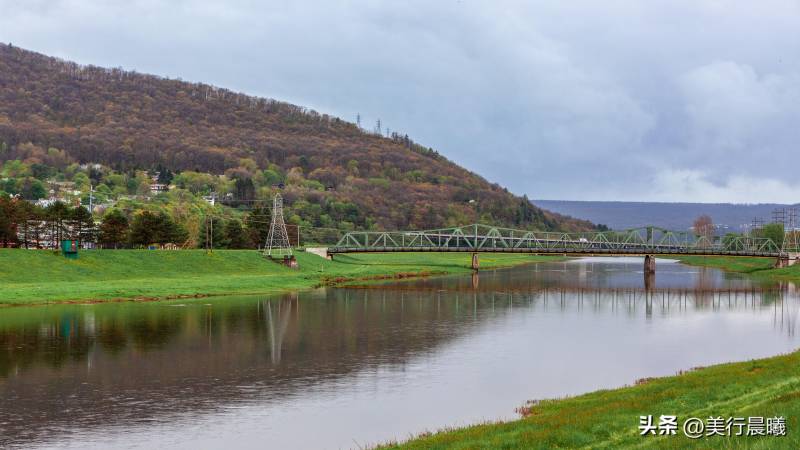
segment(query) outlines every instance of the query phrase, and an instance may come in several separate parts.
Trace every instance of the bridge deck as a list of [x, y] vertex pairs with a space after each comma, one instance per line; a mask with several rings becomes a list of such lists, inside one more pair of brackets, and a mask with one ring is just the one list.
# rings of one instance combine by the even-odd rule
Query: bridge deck
[[751, 257], [780, 257], [779, 252], [721, 250], [714, 248], [705, 249], [699, 248], [688, 249], [684, 248], [622, 248], [608, 249], [586, 248], [532, 248], [520, 247], [516, 248], [502, 247], [481, 247], [477, 249], [472, 247], [394, 247], [373, 246], [369, 247], [328, 247], [328, 254], [363, 253], [419, 252], [453, 253], [520, 253], [546, 255], [550, 254], [574, 256], [626, 256], [665, 255], [728, 256]]

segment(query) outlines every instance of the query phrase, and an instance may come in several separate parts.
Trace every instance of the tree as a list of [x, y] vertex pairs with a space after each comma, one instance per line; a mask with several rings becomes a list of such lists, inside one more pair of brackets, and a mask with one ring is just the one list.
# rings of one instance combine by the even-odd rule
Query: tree
[[50, 223], [51, 233], [54, 238], [54, 248], [57, 248], [61, 240], [65, 239], [65, 232], [64, 221], [70, 218], [72, 211], [70, 211], [69, 207], [62, 202], [57, 201], [46, 208], [45, 213], [46, 218]]
[[694, 234], [699, 238], [705, 238], [707, 242], [706, 246], [713, 242], [714, 234], [714, 227], [712, 219], [709, 215], [703, 215], [699, 216], [694, 220], [693, 225]]
[[106, 213], [100, 226], [99, 240], [103, 245], [112, 246], [116, 249], [127, 241], [128, 238], [129, 224], [128, 220], [121, 211], [115, 209]]
[[130, 227], [130, 241], [132, 245], [139, 246], [145, 246], [156, 243], [156, 244], [179, 243], [185, 242], [188, 234], [184, 228], [176, 224], [167, 214], [163, 212], [156, 214], [149, 211], [143, 211], [134, 217], [133, 221]]
[[156, 215], [149, 211], [143, 211], [134, 216], [134, 217], [130, 227], [130, 233], [129, 238], [132, 245], [137, 246], [146, 246], [155, 242], [156, 231], [158, 219]]
[[47, 194], [47, 192], [42, 182], [34, 178], [27, 178], [23, 181], [20, 193], [24, 199], [29, 200], [36, 200], [44, 198]]
[[169, 169], [159, 165], [157, 169], [158, 174], [157, 181], [160, 184], [168, 185], [172, 182], [174, 175]]
[[777, 249], [781, 249], [783, 244], [784, 236], [784, 227], [782, 223], [772, 223], [763, 226], [757, 234], [761, 237], [771, 239], [775, 244]]
[[96, 239], [96, 231], [93, 218], [90, 212], [86, 208], [79, 206], [72, 211], [71, 218], [74, 222], [73, 233], [75, 239], [79, 241], [79, 245], [83, 242], [94, 242]]
[[13, 219], [16, 215], [15, 204], [8, 196], [2, 196], [0, 199], [0, 241], [3, 247], [8, 247], [10, 243], [16, 242], [17, 239]]
[[225, 236], [227, 240], [228, 248], [237, 249], [250, 248], [250, 240], [244, 230], [241, 222], [237, 219], [233, 219], [228, 221], [225, 227]]
[[270, 212], [263, 204], [257, 204], [251, 212], [245, 217], [245, 230], [252, 246], [258, 248], [265, 244], [269, 233], [271, 217]]
[[249, 201], [255, 199], [255, 187], [251, 178], [237, 177], [235, 178], [234, 195], [235, 199], [239, 201]]

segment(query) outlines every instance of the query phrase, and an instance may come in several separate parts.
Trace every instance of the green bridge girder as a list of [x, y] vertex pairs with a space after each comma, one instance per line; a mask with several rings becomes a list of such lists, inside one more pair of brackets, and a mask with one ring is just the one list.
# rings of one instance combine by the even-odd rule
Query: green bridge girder
[[688, 232], [676, 232], [653, 226], [617, 231], [568, 233], [531, 231], [489, 226], [480, 224], [466, 226], [418, 231], [394, 231], [382, 232], [366, 231], [346, 233], [335, 246], [328, 249], [328, 253], [399, 252], [476, 252], [623, 255], [660, 254], [673, 254], [780, 257], [786, 252], [771, 239], [742, 236], [711, 239]]

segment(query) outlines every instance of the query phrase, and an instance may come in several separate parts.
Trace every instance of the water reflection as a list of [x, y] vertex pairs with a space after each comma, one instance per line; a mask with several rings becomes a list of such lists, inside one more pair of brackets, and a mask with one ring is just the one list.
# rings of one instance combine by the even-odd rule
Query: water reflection
[[629, 383], [640, 377], [669, 374], [681, 369], [717, 362], [769, 355], [795, 349], [799, 300], [793, 285], [754, 285], [746, 279], [714, 271], [660, 263], [656, 278], [646, 283], [639, 263], [613, 261], [605, 263], [562, 263], [376, 286], [321, 290], [267, 298], [224, 298], [190, 303], [93, 305], [5, 309], [0, 320], [0, 446], [149, 447], [164, 445], [215, 447], [263, 447], [266, 435], [274, 448], [345, 447], [404, 436], [429, 428], [513, 415], [512, 410], [526, 399], [558, 396]]

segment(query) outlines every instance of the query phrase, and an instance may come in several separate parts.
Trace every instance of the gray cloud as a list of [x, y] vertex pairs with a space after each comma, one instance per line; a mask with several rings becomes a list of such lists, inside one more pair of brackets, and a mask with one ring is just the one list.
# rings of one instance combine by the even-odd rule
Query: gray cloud
[[359, 112], [370, 125], [379, 117], [390, 129], [402, 131], [494, 181], [535, 198], [702, 201], [799, 201], [800, 184], [793, 168], [800, 127], [800, 3], [792, 0], [733, 1], [695, 0], [530, 2], [455, 0], [435, 2], [315, 1], [112, 1], [90, 0], [0, 1], [0, 40], [85, 63], [126, 68], [220, 85], [245, 92], [287, 100], [353, 120]]

